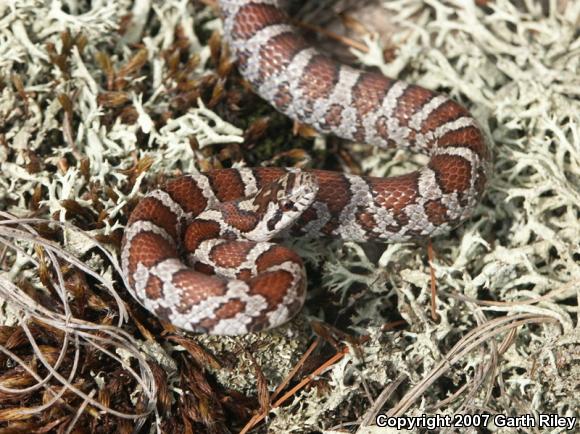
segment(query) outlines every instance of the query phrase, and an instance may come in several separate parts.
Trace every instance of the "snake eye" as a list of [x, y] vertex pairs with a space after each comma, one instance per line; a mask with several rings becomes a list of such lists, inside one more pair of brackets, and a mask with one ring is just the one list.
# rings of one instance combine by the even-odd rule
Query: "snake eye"
[[283, 200], [285, 201], [281, 201], [280, 205], [283, 212], [296, 211], [296, 208], [293, 201], [287, 200]]

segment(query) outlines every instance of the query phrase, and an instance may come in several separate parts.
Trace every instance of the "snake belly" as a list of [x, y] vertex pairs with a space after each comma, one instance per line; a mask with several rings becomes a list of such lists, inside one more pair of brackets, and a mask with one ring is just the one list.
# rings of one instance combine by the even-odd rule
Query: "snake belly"
[[306, 277], [301, 259], [290, 249], [268, 241], [282, 233], [337, 237], [355, 241], [398, 242], [435, 236], [446, 232], [470, 215], [484, 191], [491, 159], [486, 137], [476, 121], [461, 105], [445, 96], [415, 85], [338, 63], [310, 46], [292, 25], [276, 0], [219, 0], [225, 37], [235, 55], [239, 70], [259, 95], [292, 119], [312, 126], [322, 133], [331, 133], [350, 140], [372, 144], [381, 148], [401, 147], [430, 156], [429, 163], [418, 171], [390, 178], [366, 177], [328, 171], [275, 168], [225, 169], [171, 179], [164, 187], [147, 193], [131, 214], [122, 243], [122, 266], [132, 293], [149, 311], [183, 329], [196, 332], [234, 335], [270, 329], [288, 321], [301, 309], [305, 297]]

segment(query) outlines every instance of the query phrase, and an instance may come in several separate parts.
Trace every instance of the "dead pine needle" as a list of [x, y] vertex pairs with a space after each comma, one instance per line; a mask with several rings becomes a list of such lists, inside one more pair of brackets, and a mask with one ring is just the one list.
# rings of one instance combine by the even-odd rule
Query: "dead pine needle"
[[[304, 378], [296, 385], [271, 404], [270, 410], [280, 406], [311, 382], [319, 375], [343, 358], [349, 351], [348, 347], [344, 347], [342, 351], [336, 354], [327, 360], [310, 374]], [[240, 434], [245, 434], [257, 424], [266, 417], [269, 411], [258, 414], [252, 417], [246, 424], [240, 432]], [[314, 349], [315, 345], [313, 344], [310, 348]]]

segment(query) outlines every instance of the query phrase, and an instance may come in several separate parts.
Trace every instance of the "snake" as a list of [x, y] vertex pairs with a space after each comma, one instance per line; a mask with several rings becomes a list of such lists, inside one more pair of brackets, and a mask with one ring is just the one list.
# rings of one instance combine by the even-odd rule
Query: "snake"
[[171, 178], [164, 185], [145, 194], [132, 211], [125, 228], [121, 249], [121, 265], [130, 293], [152, 314], [186, 331], [219, 335], [238, 335], [271, 329], [287, 322], [299, 312], [304, 304], [307, 282], [303, 261], [296, 252], [278, 242], [280, 238], [300, 236], [339, 238], [352, 241], [400, 242], [425, 239], [447, 233], [472, 214], [486, 188], [491, 162], [489, 139], [469, 110], [447, 96], [382, 74], [341, 64], [309, 44], [293, 24], [278, 0], [219, 0], [224, 36], [241, 74], [258, 95], [283, 114], [300, 123], [310, 125], [322, 134], [333, 134], [347, 140], [387, 148], [398, 147], [429, 156], [428, 164], [413, 172], [393, 177], [372, 177], [324, 170], [271, 167], [218, 169]]

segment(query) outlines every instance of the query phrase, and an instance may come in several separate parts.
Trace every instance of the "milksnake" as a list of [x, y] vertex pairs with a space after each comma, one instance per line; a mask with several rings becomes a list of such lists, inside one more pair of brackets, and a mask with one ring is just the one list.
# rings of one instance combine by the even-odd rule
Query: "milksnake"
[[443, 234], [469, 216], [484, 191], [491, 157], [485, 135], [467, 110], [444, 95], [372, 72], [367, 72], [339, 64], [308, 45], [291, 24], [276, 0], [220, 0], [225, 37], [237, 59], [239, 70], [260, 96], [281, 112], [322, 132], [384, 148], [398, 146], [430, 155], [429, 164], [416, 172], [390, 178], [364, 177], [327, 171], [272, 168], [225, 169], [171, 179], [163, 188], [148, 193], [132, 212], [124, 234], [122, 249], [122, 265], [132, 293], [149, 311], [183, 329], [212, 334], [241, 334], [273, 328], [287, 321], [300, 310], [305, 298], [306, 278], [302, 261], [291, 249], [268, 241], [282, 234], [341, 237], [346, 240], [398, 242]]

